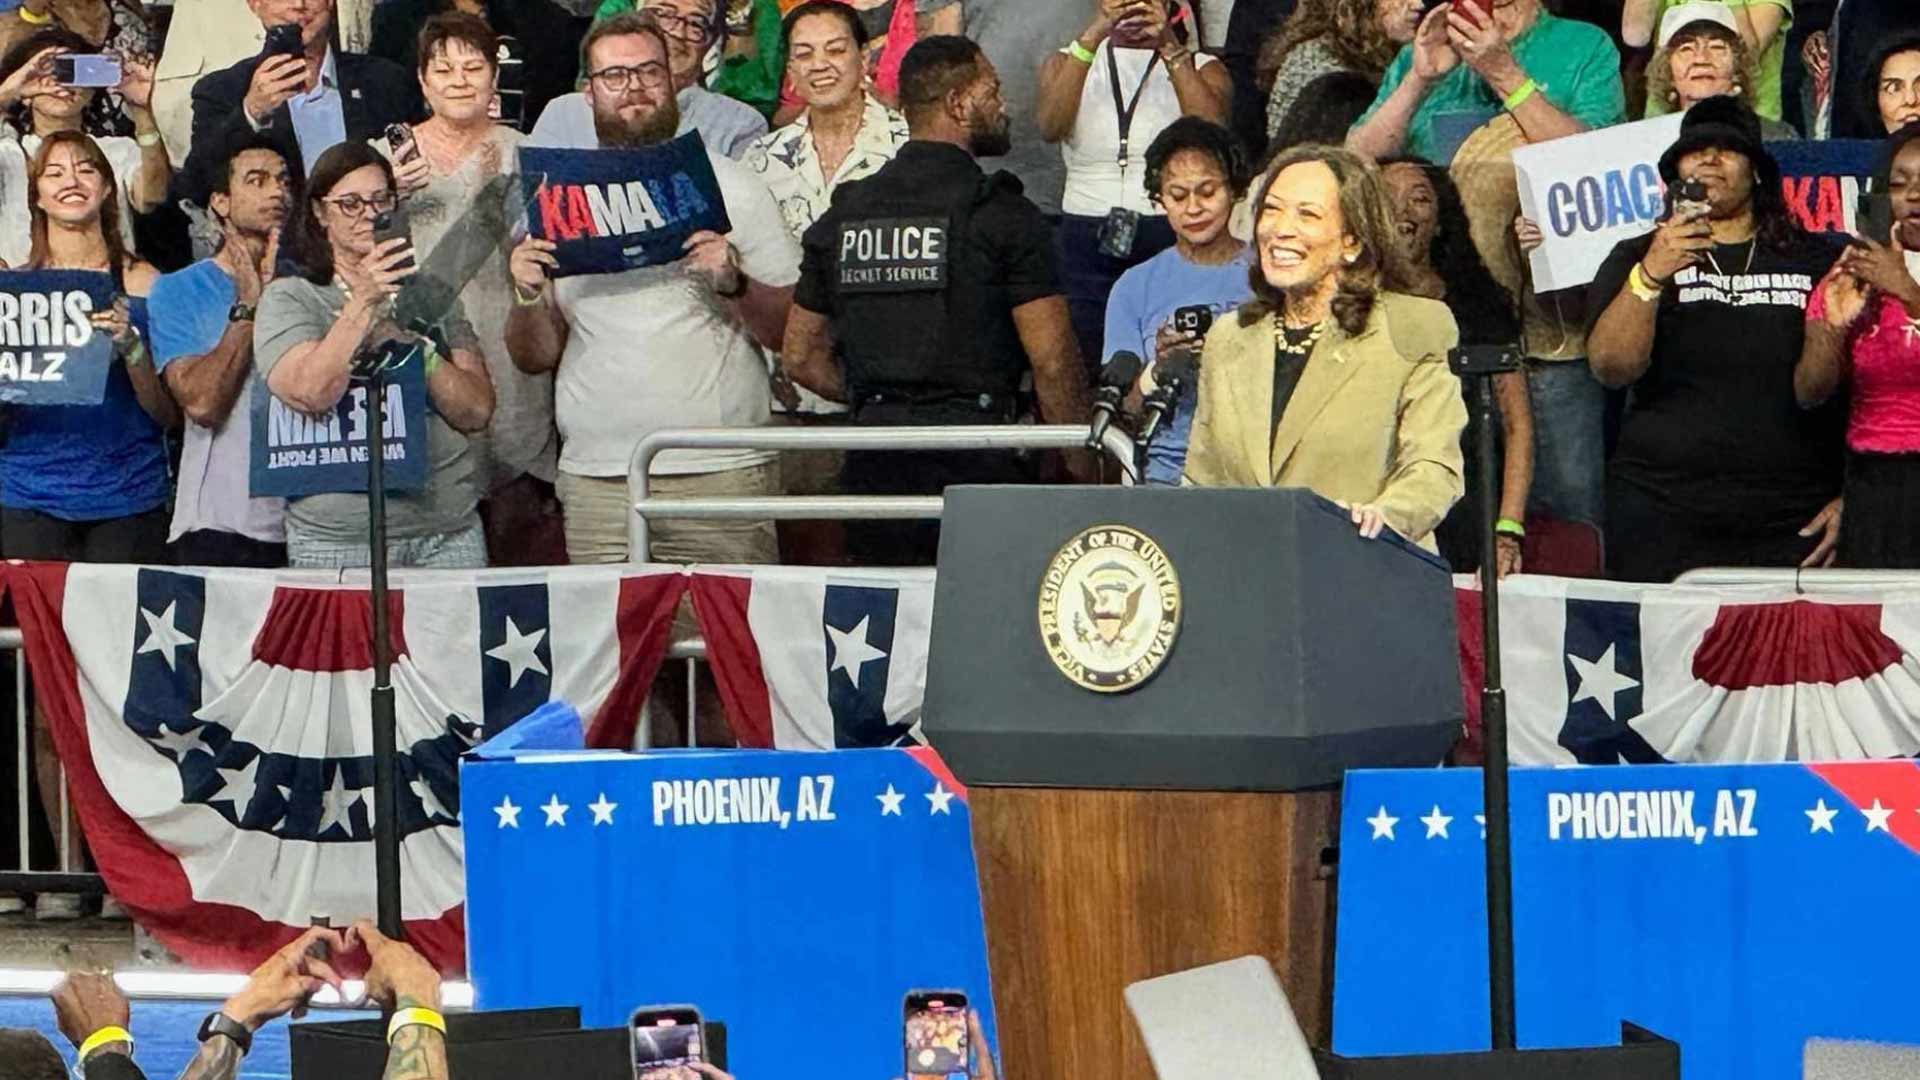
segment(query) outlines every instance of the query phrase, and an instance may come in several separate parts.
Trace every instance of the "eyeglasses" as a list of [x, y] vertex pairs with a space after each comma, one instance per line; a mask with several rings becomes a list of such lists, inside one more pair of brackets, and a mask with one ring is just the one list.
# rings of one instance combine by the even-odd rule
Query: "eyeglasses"
[[651, 89], [660, 89], [668, 84], [670, 73], [667, 66], [658, 62], [651, 62], [640, 65], [607, 67], [591, 73], [589, 77], [611, 92], [618, 93], [625, 92], [635, 85]]
[[680, 14], [669, 9], [649, 7], [645, 9], [666, 34], [694, 43], [704, 43], [711, 39], [712, 33], [711, 25], [704, 19]]
[[350, 217], [361, 217], [369, 212], [376, 214], [391, 211], [396, 205], [395, 195], [390, 191], [367, 197], [353, 194], [337, 197], [329, 197], [322, 200], [339, 212]]

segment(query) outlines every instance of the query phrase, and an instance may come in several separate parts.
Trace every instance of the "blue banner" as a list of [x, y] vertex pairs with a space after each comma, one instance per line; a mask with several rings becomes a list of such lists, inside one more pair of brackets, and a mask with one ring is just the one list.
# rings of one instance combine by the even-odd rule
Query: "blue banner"
[[1781, 167], [1784, 193], [1789, 211], [1802, 227], [1814, 232], [1847, 235], [1854, 234], [1858, 195], [1866, 189], [1884, 151], [1881, 142], [1866, 140], [1796, 140], [1766, 144]]
[[[1911, 1001], [1916, 947], [1905, 924], [1920, 884], [1920, 765], [1906, 760], [1828, 765], [1658, 766], [1513, 770], [1512, 811], [1518, 1037], [1523, 1048], [1616, 1044], [1625, 1019], [1680, 1042], [1689, 1080], [1799, 1080], [1804, 1042], [1814, 1036], [1920, 1043], [1920, 1014]], [[1334, 1014], [1334, 1049], [1353, 1056], [1486, 1049], [1489, 1017], [1480, 775], [1477, 770], [1352, 772], [1343, 797]]]
[[768, 751], [542, 754], [506, 761], [465, 761], [461, 769], [470, 972], [482, 1009], [578, 1004], [587, 1027], [621, 1026], [639, 1005], [690, 1004], [728, 1025], [729, 1071], [741, 1077], [899, 1077], [903, 1071], [902, 998], [912, 989], [959, 989], [969, 994], [992, 1035], [992, 1013], [983, 923], [966, 795], [931, 749], [797, 753]]
[[555, 277], [610, 273], [679, 261], [685, 241], [697, 231], [730, 232], [731, 228], [721, 190], [700, 135], [690, 132], [659, 146], [632, 150], [584, 150], [523, 147], [518, 151], [529, 210], [531, 234], [557, 243]]
[[96, 331], [90, 318], [93, 313], [111, 308], [119, 292], [110, 275], [104, 272], [27, 270], [0, 272], [0, 405], [97, 405], [103, 400], [108, 373], [115, 360], [110, 335]]
[[[262, 388], [252, 396], [250, 488], [251, 495], [294, 498], [326, 493], [365, 493], [368, 489], [370, 385], [357, 377], [330, 414], [315, 416], [296, 410]], [[425, 488], [429, 473], [428, 400], [424, 362], [418, 350], [402, 365], [384, 373], [385, 489], [396, 494]]]

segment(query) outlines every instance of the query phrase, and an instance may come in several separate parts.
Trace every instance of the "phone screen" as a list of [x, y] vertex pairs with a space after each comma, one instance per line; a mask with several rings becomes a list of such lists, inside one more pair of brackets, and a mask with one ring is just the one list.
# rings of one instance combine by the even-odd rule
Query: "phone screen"
[[700, 1074], [688, 1066], [707, 1062], [700, 1014], [693, 1008], [674, 1007], [638, 1010], [630, 1020], [630, 1039], [636, 1080], [702, 1080]]
[[907, 1073], [919, 1076], [941, 1076], [964, 1075], [969, 1072], [968, 1010], [965, 995], [956, 991], [911, 992], [906, 998], [904, 1014], [905, 1065]]

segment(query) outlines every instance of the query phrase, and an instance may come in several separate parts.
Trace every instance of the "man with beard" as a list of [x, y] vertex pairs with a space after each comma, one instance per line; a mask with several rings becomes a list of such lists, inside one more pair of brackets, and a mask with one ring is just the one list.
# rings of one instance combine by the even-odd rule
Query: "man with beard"
[[[556, 245], [529, 235], [514, 249], [510, 261], [517, 303], [506, 325], [506, 345], [515, 364], [530, 375], [555, 370], [555, 413], [562, 440], [557, 491], [565, 512], [566, 543], [572, 563], [616, 563], [628, 560], [628, 465], [638, 440], [657, 429], [696, 426], [762, 426], [769, 420], [769, 385], [760, 348], [780, 345], [800, 255], [769, 191], [749, 170], [709, 146], [707, 150], [733, 229], [732, 234], [695, 233], [679, 263], [549, 281]], [[680, 128], [666, 41], [656, 21], [643, 13], [628, 13], [598, 23], [582, 47], [597, 144], [606, 148], [641, 148], [669, 141]], [[767, 451], [668, 451], [652, 463], [652, 491], [665, 497], [770, 495], [779, 493], [777, 461]], [[631, 552], [632, 559], [668, 562], [765, 563], [778, 559], [772, 524], [766, 521], [663, 521], [654, 526], [650, 552]]]
[[[802, 274], [782, 351], [783, 367], [794, 381], [833, 401], [848, 402], [858, 425], [1012, 424], [1021, 412], [1016, 394], [1030, 367], [1041, 416], [1046, 423], [1085, 423], [1089, 412], [1087, 384], [1043, 218], [1010, 174], [985, 175], [974, 158], [1006, 154], [1010, 124], [996, 71], [975, 43], [958, 36], [935, 36], [917, 43], [901, 64], [900, 99], [912, 137], [878, 173], [840, 188], [830, 209], [804, 234]], [[849, 453], [842, 483], [850, 494], [936, 494], [951, 484], [1016, 483], [1030, 479], [1019, 463], [1005, 455]], [[937, 550], [938, 524], [888, 522], [849, 528], [849, 551], [862, 566], [930, 564]], [[1076, 472], [1092, 473], [1091, 462], [1074, 455]]]
[[[642, 0], [636, 8], [654, 21], [668, 45], [668, 63], [681, 131], [697, 130], [709, 147], [735, 160], [743, 157], [752, 143], [767, 132], [766, 118], [749, 105], [705, 88], [704, 60], [710, 47], [726, 37], [724, 4], [717, 0]], [[542, 110], [529, 136], [528, 145], [545, 147], [590, 148], [598, 145], [592, 107], [585, 93], [557, 96]]]
[[289, 162], [279, 144], [261, 132], [236, 141], [214, 176], [209, 209], [224, 233], [217, 254], [155, 281], [149, 299], [154, 364], [187, 418], [169, 541], [180, 565], [282, 567], [287, 561], [282, 499], [249, 498], [250, 404], [258, 381], [253, 364], [254, 309], [265, 286], [275, 275], [278, 237], [295, 195]]

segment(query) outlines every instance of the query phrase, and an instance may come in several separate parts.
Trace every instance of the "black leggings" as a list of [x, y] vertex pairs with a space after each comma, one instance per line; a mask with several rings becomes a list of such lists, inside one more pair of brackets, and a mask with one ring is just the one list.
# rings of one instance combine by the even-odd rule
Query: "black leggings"
[[169, 523], [168, 509], [164, 506], [141, 514], [95, 521], [71, 521], [32, 510], [0, 508], [0, 557], [30, 560], [99, 563], [167, 564], [166, 542]]

